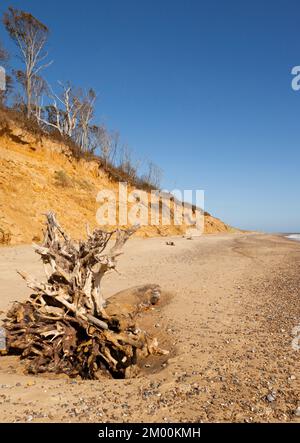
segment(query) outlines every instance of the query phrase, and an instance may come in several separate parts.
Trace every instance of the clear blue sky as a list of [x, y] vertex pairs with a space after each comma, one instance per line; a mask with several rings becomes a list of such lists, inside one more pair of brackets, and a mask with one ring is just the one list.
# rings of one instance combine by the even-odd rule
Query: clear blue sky
[[[300, 93], [291, 89], [291, 68], [300, 64], [300, 1], [259, 1], [143, 0], [54, 0], [47, 2], [32, 0], [1, 1], [1, 13], [9, 4], [30, 11], [52, 29], [49, 44], [50, 57], [55, 61], [45, 74], [50, 83], [55, 84], [56, 80], [70, 80], [76, 85], [95, 88], [99, 96], [97, 115], [101, 121], [121, 132], [123, 140], [142, 156], [151, 158], [164, 169], [163, 186], [168, 189], [204, 189], [206, 194], [206, 209], [234, 226], [271, 231], [300, 231], [300, 204], [299, 200], [300, 180]], [[0, 37], [8, 44], [3, 26]]]

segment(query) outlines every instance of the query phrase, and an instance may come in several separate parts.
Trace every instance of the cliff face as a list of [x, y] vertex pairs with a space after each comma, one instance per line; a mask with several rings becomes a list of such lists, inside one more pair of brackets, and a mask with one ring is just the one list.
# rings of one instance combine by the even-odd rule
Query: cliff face
[[[0, 244], [9, 244], [28, 243], [34, 241], [38, 242], [42, 237], [42, 230], [44, 223], [44, 213], [50, 210], [56, 212], [61, 224], [77, 239], [84, 235], [86, 223], [93, 227], [97, 226], [96, 213], [99, 205], [96, 201], [96, 195], [102, 189], [118, 190], [118, 182], [106, 174], [96, 161], [77, 160], [72, 157], [68, 148], [64, 145], [42, 136], [36, 137], [10, 120], [6, 120], [5, 125], [0, 120]], [[137, 235], [144, 236], [167, 235], [183, 235], [186, 231], [186, 227], [165, 226], [161, 227], [147, 226], [141, 228]], [[211, 216], [205, 216], [205, 233], [232, 232], [233, 229], [221, 221]]]

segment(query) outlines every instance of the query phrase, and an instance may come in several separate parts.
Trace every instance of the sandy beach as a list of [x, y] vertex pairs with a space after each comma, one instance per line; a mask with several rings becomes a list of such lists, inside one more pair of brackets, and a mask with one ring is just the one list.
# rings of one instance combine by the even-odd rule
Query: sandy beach
[[[149, 367], [136, 378], [123, 380], [86, 381], [63, 378], [25, 375], [16, 356], [0, 357], [0, 421], [9, 422], [170, 422], [186, 421], [279, 422], [300, 421], [297, 410], [300, 405], [300, 362], [295, 329], [300, 323], [299, 285], [300, 243], [277, 236], [258, 234], [225, 234], [221, 235], [208, 235], [192, 239], [172, 238], [176, 246], [166, 246], [166, 238], [132, 239], [125, 245], [125, 254], [119, 260], [119, 274], [106, 275], [103, 288], [107, 298], [117, 292], [148, 283], [158, 283], [161, 287], [166, 301], [154, 311], [155, 319], [171, 339], [173, 351], [168, 361], [159, 367]], [[43, 269], [31, 246], [22, 246], [0, 248], [0, 310], [6, 312], [13, 300], [23, 300], [29, 292], [15, 270], [24, 270], [38, 277], [43, 276]]]

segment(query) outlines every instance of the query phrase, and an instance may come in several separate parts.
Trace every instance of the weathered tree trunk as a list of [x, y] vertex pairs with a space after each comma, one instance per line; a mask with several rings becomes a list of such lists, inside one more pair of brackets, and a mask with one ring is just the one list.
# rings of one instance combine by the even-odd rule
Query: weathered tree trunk
[[[108, 315], [105, 309], [105, 300], [101, 292], [101, 281], [106, 272], [115, 269], [118, 256], [122, 253], [122, 248], [130, 236], [135, 232], [136, 228], [107, 232], [97, 229], [84, 241], [74, 242], [60, 226], [53, 213], [49, 212], [47, 216], [47, 223], [43, 245], [35, 245], [36, 252], [40, 255], [44, 265], [47, 281], [41, 283], [25, 273], [19, 272], [33, 292], [27, 301], [22, 303], [15, 303], [8, 313], [4, 325], [7, 332], [8, 352], [18, 353], [28, 360], [27, 370], [32, 373], [45, 372], [62, 372], [72, 376], [79, 375], [84, 378], [97, 378], [102, 370], [108, 370], [113, 376], [126, 377], [126, 369], [136, 364], [139, 353], [144, 356], [151, 353], [164, 353], [146, 332], [136, 329], [132, 315], [125, 318], [121, 315]], [[156, 286], [148, 305], [155, 304], [159, 299], [159, 292]], [[113, 245], [109, 250], [108, 243], [114, 241]]]
[[29, 74], [27, 74], [26, 83], [26, 98], [27, 102], [26, 106], [27, 110], [27, 118], [29, 119], [31, 115], [31, 78]]

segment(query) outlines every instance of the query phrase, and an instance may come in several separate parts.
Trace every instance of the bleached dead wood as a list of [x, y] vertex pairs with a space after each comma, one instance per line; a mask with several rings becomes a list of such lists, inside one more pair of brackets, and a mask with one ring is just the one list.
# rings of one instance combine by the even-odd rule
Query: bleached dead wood
[[[17, 352], [29, 361], [27, 366], [28, 372], [64, 372], [71, 376], [79, 375], [85, 378], [97, 378], [102, 369], [108, 369], [112, 375], [124, 378], [128, 367], [136, 364], [138, 349], [144, 355], [166, 352], [159, 349], [157, 341], [150, 338], [147, 333], [135, 328], [133, 316], [109, 315], [105, 310], [106, 302], [101, 289], [102, 277], [109, 271], [116, 269], [117, 258], [122, 254], [123, 246], [137, 228], [107, 232], [97, 229], [91, 233], [88, 228], [86, 241], [73, 241], [57, 221], [54, 212], [46, 213], [47, 221], [43, 245], [34, 245], [36, 253], [40, 255], [45, 268], [47, 282], [40, 282], [24, 272], [18, 272], [33, 292], [27, 301], [20, 303], [15, 303], [8, 313], [4, 325], [7, 332], [8, 352]], [[150, 298], [150, 303], [154, 304], [158, 302], [160, 293], [156, 285]]]

